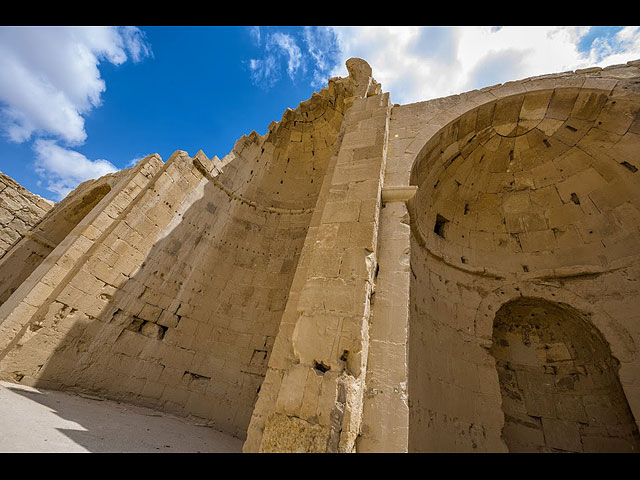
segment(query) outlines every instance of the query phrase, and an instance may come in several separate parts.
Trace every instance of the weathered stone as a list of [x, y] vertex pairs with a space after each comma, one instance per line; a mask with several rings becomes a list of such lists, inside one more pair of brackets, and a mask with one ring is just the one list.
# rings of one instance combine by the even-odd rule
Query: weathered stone
[[332, 78], [323, 89], [270, 125], [266, 135], [244, 135], [222, 160], [177, 150], [165, 163], [156, 154], [143, 159], [135, 167], [83, 183], [58, 204], [51, 205], [0, 174], [0, 298], [0, 378], [87, 392], [201, 418], [245, 441], [246, 452], [463, 452], [638, 451], [640, 440], [636, 420], [640, 414], [640, 290], [640, 191], [638, 114], [640, 99], [634, 86], [640, 77], [637, 63], [530, 78], [455, 96], [395, 106], [363, 59], [349, 59], [347, 78]]

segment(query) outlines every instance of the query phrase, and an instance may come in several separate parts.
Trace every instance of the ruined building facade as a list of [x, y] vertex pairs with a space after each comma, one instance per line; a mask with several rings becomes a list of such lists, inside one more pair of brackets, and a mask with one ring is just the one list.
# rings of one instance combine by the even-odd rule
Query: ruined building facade
[[0, 378], [28, 385], [85, 392], [209, 421], [211, 425], [245, 440], [245, 452], [395, 452], [638, 451], [640, 443], [640, 159], [640, 62], [530, 78], [425, 102], [394, 106], [364, 60], [350, 59], [348, 77], [331, 79], [326, 87], [270, 125], [267, 134], [243, 136], [222, 160], [177, 150], [166, 162], [152, 154], [132, 168], [83, 183], [55, 207], [33, 198], [33, 214], [17, 235], [13, 219], [31, 197], [7, 180], [0, 199]]

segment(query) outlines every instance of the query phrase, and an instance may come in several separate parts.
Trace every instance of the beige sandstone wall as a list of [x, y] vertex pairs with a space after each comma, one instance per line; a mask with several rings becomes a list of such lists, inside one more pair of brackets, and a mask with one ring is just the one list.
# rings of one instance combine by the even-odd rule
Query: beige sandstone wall
[[130, 170], [125, 170], [112, 174], [106, 175], [96, 180], [91, 180], [84, 182], [60, 202], [56, 204], [0, 259], [0, 305], [6, 301], [9, 297], [55, 248], [104, 197], [111, 189]]
[[[177, 152], [164, 165], [154, 156], [140, 163], [154, 166], [141, 190], [122, 198], [107, 198], [95, 208], [118, 206], [111, 223], [94, 241], [68, 274], [51, 279], [45, 293], [29, 304], [37, 310], [25, 325], [23, 313], [14, 312], [15, 322], [5, 321], [0, 327], [18, 332], [4, 348], [0, 360], [4, 377], [51, 388], [72, 388], [208, 419], [220, 428], [241, 438], [245, 435], [274, 342], [312, 214], [340, 133], [344, 111], [352, 103], [357, 83], [349, 78], [331, 80], [330, 85], [294, 110], [288, 110], [280, 123], [273, 122], [264, 138], [254, 133], [238, 141], [233, 151], [222, 160], [209, 160], [201, 152], [192, 159], [184, 152]], [[94, 227], [93, 220], [87, 219], [88, 228]], [[130, 182], [135, 170], [124, 180]], [[15, 305], [5, 305], [6, 312]]]
[[[530, 297], [549, 300], [546, 317], [553, 317], [554, 305], [569, 305], [601, 334], [610, 353], [609, 365], [620, 363], [619, 378], [632, 413], [638, 418], [637, 312], [638, 214], [640, 209], [637, 168], [639, 92], [637, 87], [640, 71], [634, 64], [554, 75], [489, 88], [451, 98], [394, 108], [398, 137], [392, 136], [390, 150], [400, 164], [416, 159], [411, 182], [419, 187], [412, 208], [412, 273], [409, 354], [410, 451], [506, 451], [505, 437], [517, 451], [597, 451], [638, 449], [637, 430], [625, 432], [626, 440], [620, 442], [626, 414], [604, 416], [597, 412], [609, 403], [595, 378], [600, 367], [581, 365], [576, 352], [582, 347], [568, 343], [565, 322], [558, 320], [560, 330], [553, 333], [574, 357], [528, 365], [546, 373], [537, 380], [552, 387], [535, 403], [528, 396], [530, 378], [521, 373], [509, 391], [503, 374], [501, 382], [492, 352], [496, 311], [509, 300]], [[571, 400], [583, 414], [582, 424], [569, 421], [557, 405]], [[528, 344], [530, 358], [549, 348], [549, 335]], [[577, 395], [572, 388], [563, 390], [567, 376], [591, 386]], [[522, 346], [516, 343], [509, 352], [512, 370], [522, 361]], [[510, 403], [520, 396], [520, 413], [528, 424], [514, 423]], [[517, 448], [512, 441], [514, 425], [519, 427]], [[399, 168], [395, 178], [405, 181], [405, 169]], [[540, 403], [555, 405], [541, 414]]]
[[84, 391], [202, 418], [245, 440], [246, 452], [563, 451], [637, 451], [640, 445], [636, 421], [640, 413], [639, 225], [640, 71], [639, 63], [542, 76], [411, 105], [393, 105], [363, 60], [348, 61], [349, 78], [330, 80], [328, 86], [269, 126], [268, 134], [244, 136], [223, 160], [177, 151], [166, 163], [152, 155], [130, 170], [85, 184], [47, 214], [35, 235], [23, 239], [1, 260], [0, 377], [27, 384]]
[[122, 218], [135, 209], [137, 197], [147, 191], [148, 182], [160, 168], [162, 161], [153, 156], [142, 161], [134, 168], [124, 172], [109, 191], [72, 229], [35, 268], [6, 301], [0, 307], [0, 366], [3, 378], [30, 384], [35, 384], [47, 361], [59, 347], [61, 341], [72, 342], [73, 338], [65, 336], [72, 330], [84, 334], [84, 330], [93, 331], [98, 324], [91, 321], [97, 318], [110, 297], [137, 265], [127, 261], [128, 257], [123, 257], [119, 262], [108, 265], [101, 260], [106, 241], [114, 242], [118, 233], [141, 250], [145, 243], [125, 236], [128, 227]]
[[[267, 374], [250, 425], [245, 451], [354, 452], [360, 428], [369, 341], [368, 325], [376, 262], [375, 256], [380, 202], [381, 179], [384, 169], [389, 102], [387, 94], [374, 94], [366, 98], [357, 99], [346, 115], [340, 148], [333, 160], [314, 215], [281, 324]], [[363, 81], [370, 79], [370, 71]]]
[[33, 226], [37, 224], [54, 205], [54, 203], [30, 192], [0, 171], [0, 258], [30, 230]]

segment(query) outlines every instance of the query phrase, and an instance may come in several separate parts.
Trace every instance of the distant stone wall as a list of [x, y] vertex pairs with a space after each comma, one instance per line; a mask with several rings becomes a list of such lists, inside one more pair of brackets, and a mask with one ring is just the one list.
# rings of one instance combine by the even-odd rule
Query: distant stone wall
[[68, 235], [78, 224], [102, 199], [120, 179], [123, 175], [126, 176], [130, 170], [124, 170], [106, 175], [96, 180], [89, 180], [81, 184], [63, 200], [56, 204], [34, 225], [20, 238], [13, 245], [0, 259], [0, 305], [4, 304], [13, 293], [52, 252]]
[[4, 256], [7, 251], [23, 237], [26, 232], [39, 222], [55, 203], [30, 192], [6, 175], [0, 172], [0, 259]]

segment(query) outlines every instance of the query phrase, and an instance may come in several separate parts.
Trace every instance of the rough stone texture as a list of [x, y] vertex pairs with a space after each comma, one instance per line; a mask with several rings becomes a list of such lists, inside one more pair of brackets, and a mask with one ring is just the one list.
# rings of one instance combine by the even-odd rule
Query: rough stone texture
[[[0, 305], [6, 301], [9, 297], [58, 245], [103, 198], [122, 177], [127, 175], [130, 170], [123, 171], [104, 176], [99, 179], [86, 181], [80, 185], [64, 199], [54, 206], [27, 231], [22, 236], [5, 255], [0, 258]], [[45, 206], [49, 201], [37, 197]]]
[[511, 452], [546, 452], [553, 451], [588, 452], [607, 451], [634, 452], [640, 445], [640, 436], [617, 376], [618, 363], [611, 355], [604, 340], [579, 313], [570, 307], [534, 298], [521, 297], [503, 305], [496, 314], [492, 352], [495, 358], [500, 382], [505, 420], [503, 436]]
[[243, 440], [245, 452], [374, 452], [637, 451], [640, 408], [640, 295], [639, 289], [640, 180], [640, 70], [638, 63], [537, 77], [410, 105], [393, 105], [364, 60], [348, 60], [349, 77], [329, 79], [329, 85], [270, 125], [267, 135], [245, 135], [222, 160], [178, 151], [165, 163], [154, 154], [132, 168], [79, 186], [0, 260], [0, 378], [44, 388], [68, 389], [200, 418]]
[[30, 192], [0, 171], [0, 258], [2, 258], [8, 250], [22, 238], [37, 224], [54, 205], [54, 203]]
[[[632, 65], [617, 69], [562, 74], [514, 82], [440, 100], [394, 108], [398, 138], [392, 132], [390, 149], [399, 164], [393, 171], [395, 184], [410, 182], [419, 188], [411, 210], [412, 232], [412, 272], [409, 353], [410, 451], [510, 451], [516, 444], [539, 445], [541, 435], [563, 439], [567, 443], [549, 443], [539, 449], [577, 450], [578, 438], [592, 445], [580, 447], [593, 451], [594, 440], [585, 440], [584, 432], [602, 427], [596, 416], [580, 427], [559, 417], [537, 417], [538, 429], [516, 422], [505, 400], [505, 383], [500, 381], [495, 358], [489, 353], [498, 330], [496, 314], [505, 303], [523, 297], [543, 299], [558, 307], [567, 304], [587, 318], [584, 328], [597, 330], [619, 365], [609, 368], [617, 373], [633, 417], [638, 418], [638, 306], [638, 179], [635, 168], [638, 147], [639, 70]], [[555, 404], [547, 397], [538, 397], [533, 403], [540, 410]], [[639, 445], [627, 442], [618, 449], [637, 451]], [[547, 365], [541, 363], [534, 368], [543, 380]], [[612, 442], [598, 437], [604, 451]], [[545, 386], [537, 383], [530, 388], [537, 392]]]

